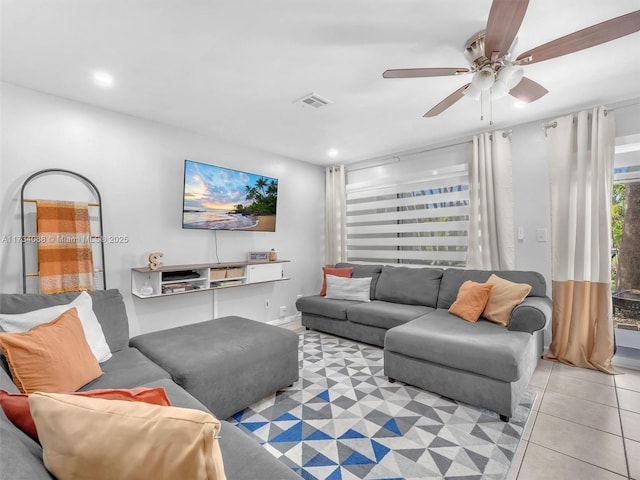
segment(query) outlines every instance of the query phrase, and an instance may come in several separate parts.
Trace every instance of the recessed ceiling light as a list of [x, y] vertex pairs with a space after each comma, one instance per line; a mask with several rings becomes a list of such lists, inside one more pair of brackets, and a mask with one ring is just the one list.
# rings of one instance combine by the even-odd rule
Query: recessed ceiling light
[[109, 87], [113, 86], [114, 80], [113, 76], [111, 74], [101, 71], [93, 72], [93, 79], [96, 84], [102, 87]]
[[331, 158], [335, 158], [338, 156], [339, 152], [337, 149], [332, 149], [334, 148], [327, 150], [327, 155]]
[[526, 107], [529, 103], [525, 101], [520, 100], [515, 102], [514, 105], [517, 108], [522, 108]]

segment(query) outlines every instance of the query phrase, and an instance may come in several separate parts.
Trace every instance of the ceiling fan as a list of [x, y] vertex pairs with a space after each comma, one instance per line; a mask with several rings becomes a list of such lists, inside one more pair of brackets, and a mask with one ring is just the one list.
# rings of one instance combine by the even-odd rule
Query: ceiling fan
[[485, 30], [481, 31], [469, 38], [465, 46], [464, 54], [471, 68], [415, 68], [386, 70], [383, 74], [383, 78], [413, 78], [473, 74], [473, 80], [459, 88], [423, 115], [425, 117], [435, 117], [466, 95], [479, 100], [484, 93], [489, 94], [490, 100], [509, 94], [522, 101], [530, 103], [544, 96], [549, 91], [536, 82], [523, 76], [523, 66], [554, 58], [588, 48], [640, 31], [640, 10], [629, 13], [577, 31], [544, 44], [520, 54], [515, 60], [511, 60], [511, 51], [528, 6], [529, 0], [493, 0]]

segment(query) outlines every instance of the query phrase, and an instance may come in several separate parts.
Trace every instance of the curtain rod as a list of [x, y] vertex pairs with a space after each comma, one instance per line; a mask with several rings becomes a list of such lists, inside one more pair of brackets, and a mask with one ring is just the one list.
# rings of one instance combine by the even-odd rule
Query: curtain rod
[[[552, 122], [548, 122], [543, 124], [542, 127], [544, 128], [545, 132], [545, 137], [547, 134], [547, 132], [549, 128], [556, 128], [558, 123], [557, 124], [557, 120]], [[616, 109], [610, 108], [605, 108], [604, 110], [604, 114], [606, 117], [609, 111], [613, 111]], [[592, 113], [588, 113], [588, 118], [592, 118]], [[570, 115], [574, 115], [579, 112], [574, 112], [576, 113], [567, 114]], [[575, 123], [575, 118], [573, 120]]]
[[[619, 109], [623, 109], [629, 107], [640, 105], [640, 101], [636, 99], [626, 103], [622, 102], [613, 107], [609, 108], [605, 108], [605, 116], [610, 111], [614, 111]], [[557, 128], [557, 120], [552, 122], [548, 122], [543, 124], [542, 126], [545, 130], [545, 135], [549, 128]], [[565, 115], [574, 115], [579, 112], [574, 112]], [[591, 116], [591, 114], [588, 115]]]
[[[513, 130], [509, 129], [507, 130], [502, 131], [502, 137], [505, 138], [509, 138], [511, 135]], [[495, 132], [491, 132], [489, 136], [490, 139], [493, 140], [493, 133]]]
[[471, 142], [471, 140], [467, 140], [463, 141], [458, 141], [454, 143], [445, 144], [416, 151], [411, 151], [404, 153], [398, 153], [388, 156], [380, 157], [355, 163], [346, 166], [348, 171], [354, 171], [386, 165], [399, 162], [402, 157], [408, 157], [442, 149], [463, 145]]
[[[401, 157], [409, 157], [415, 155], [426, 153], [442, 149], [449, 148], [472, 143], [472, 139], [459, 141], [431, 147], [422, 150], [414, 151], [410, 151], [406, 153], [398, 153], [385, 157], [380, 157], [355, 163], [350, 165], [346, 165], [347, 171], [356, 171], [364, 169], [387, 165], [401, 161]], [[502, 132], [503, 139], [511, 136], [512, 132], [512, 129], [507, 129]], [[493, 132], [491, 132], [492, 137]]]

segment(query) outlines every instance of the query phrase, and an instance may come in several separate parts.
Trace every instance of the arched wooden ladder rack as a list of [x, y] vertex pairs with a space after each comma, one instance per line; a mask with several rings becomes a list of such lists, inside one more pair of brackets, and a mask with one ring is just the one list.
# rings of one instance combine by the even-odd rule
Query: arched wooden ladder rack
[[92, 247], [98, 244], [100, 249], [99, 256], [101, 264], [98, 269], [94, 269], [94, 273], [100, 273], [102, 277], [101, 285], [103, 289], [106, 289], [106, 271], [105, 266], [104, 243], [102, 208], [102, 201], [100, 192], [95, 184], [88, 178], [78, 173], [68, 170], [55, 168], [38, 171], [27, 178], [22, 185], [20, 193], [21, 209], [21, 232], [23, 287], [23, 293], [27, 293], [27, 279], [30, 277], [38, 277], [40, 272], [27, 272], [27, 253], [26, 248], [29, 240], [38, 236], [26, 234], [25, 213], [25, 203], [36, 203], [37, 199], [25, 198], [25, 189], [32, 181], [42, 176], [51, 174], [58, 175], [64, 175], [72, 177], [85, 185], [93, 196], [97, 199], [97, 203], [88, 203], [89, 208], [96, 208], [98, 212], [98, 216], [99, 232], [95, 235], [91, 235], [91, 239], [98, 240], [91, 243]]

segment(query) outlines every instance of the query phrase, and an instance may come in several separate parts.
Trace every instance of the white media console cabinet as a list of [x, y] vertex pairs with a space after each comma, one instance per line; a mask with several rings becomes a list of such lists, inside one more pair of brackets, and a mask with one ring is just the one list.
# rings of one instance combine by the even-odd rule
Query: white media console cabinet
[[275, 260], [277, 261], [216, 263], [164, 266], [154, 270], [147, 267], [131, 268], [131, 290], [133, 295], [139, 298], [154, 298], [180, 294], [214, 290], [270, 282], [289, 280], [289, 278], [284, 276], [283, 264], [289, 262], [288, 260]]

